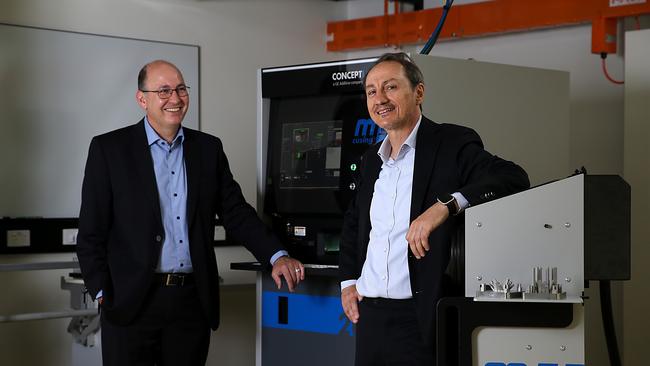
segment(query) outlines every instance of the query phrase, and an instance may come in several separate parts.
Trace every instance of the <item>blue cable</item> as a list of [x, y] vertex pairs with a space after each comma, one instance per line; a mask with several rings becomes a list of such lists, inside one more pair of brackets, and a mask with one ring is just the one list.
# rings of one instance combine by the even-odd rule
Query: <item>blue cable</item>
[[435, 44], [438, 38], [443, 26], [446, 19], [448, 13], [453, 3], [453, 0], [447, 0], [443, 8], [443, 12], [441, 16], [440, 20], [434, 31], [425, 45], [420, 52], [420, 54], [428, 55], [431, 50]]

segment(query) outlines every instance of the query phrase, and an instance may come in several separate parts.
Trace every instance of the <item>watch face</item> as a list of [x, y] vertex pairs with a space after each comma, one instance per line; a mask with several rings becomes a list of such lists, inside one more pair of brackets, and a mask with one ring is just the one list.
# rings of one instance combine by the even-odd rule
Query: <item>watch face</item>
[[451, 215], [455, 214], [455, 206], [452, 199], [446, 204], [447, 209], [448, 207], [449, 212]]
[[443, 196], [445, 206], [448, 208], [450, 215], [456, 215], [459, 211], [459, 206], [455, 197], [450, 194], [448, 194]]
[[450, 215], [454, 215], [458, 213], [459, 211], [459, 207], [455, 198], [455, 197], [449, 194], [443, 194], [445, 195], [441, 195], [438, 199], [438, 202], [445, 205], [448, 209]]
[[448, 205], [454, 201], [455, 201], [455, 197], [449, 194], [442, 194], [438, 199], [439, 202], [445, 205]]

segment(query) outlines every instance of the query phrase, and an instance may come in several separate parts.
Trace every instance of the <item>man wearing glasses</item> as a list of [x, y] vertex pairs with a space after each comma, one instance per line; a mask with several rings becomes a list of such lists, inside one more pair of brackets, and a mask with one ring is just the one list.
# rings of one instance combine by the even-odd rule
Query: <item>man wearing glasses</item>
[[85, 284], [91, 295], [99, 301], [101, 313], [103, 365], [204, 365], [207, 357], [211, 329], [217, 329], [219, 322], [219, 283], [213, 243], [215, 214], [221, 218], [229, 235], [245, 244], [261, 263], [272, 266], [272, 276], [279, 288], [283, 276], [290, 290], [304, 278], [304, 266], [298, 261], [289, 257], [279, 241], [258, 218], [254, 209], [246, 203], [239, 186], [233, 179], [220, 139], [210, 135], [183, 127], [182, 122], [189, 106], [189, 90], [180, 71], [171, 63], [160, 60], [144, 65], [138, 76], [137, 102], [145, 112], [145, 117], [136, 124], [92, 138], [85, 170], [77, 245], [77, 252]]

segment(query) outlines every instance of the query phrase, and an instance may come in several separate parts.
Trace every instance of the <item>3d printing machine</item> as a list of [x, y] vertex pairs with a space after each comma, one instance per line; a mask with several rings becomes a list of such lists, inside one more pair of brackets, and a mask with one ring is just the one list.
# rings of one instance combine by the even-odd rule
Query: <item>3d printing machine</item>
[[[585, 364], [585, 338], [584, 289], [589, 280], [600, 280], [605, 312], [609, 303], [606, 281], [630, 279], [630, 187], [618, 176], [576, 174], [571, 177], [539, 186], [520, 193], [468, 209], [465, 214], [465, 298], [443, 298], [438, 305], [438, 365], [481, 366], [526, 365], [553, 365], [576, 366]], [[605, 330], [612, 329], [611, 314], [604, 314]]]

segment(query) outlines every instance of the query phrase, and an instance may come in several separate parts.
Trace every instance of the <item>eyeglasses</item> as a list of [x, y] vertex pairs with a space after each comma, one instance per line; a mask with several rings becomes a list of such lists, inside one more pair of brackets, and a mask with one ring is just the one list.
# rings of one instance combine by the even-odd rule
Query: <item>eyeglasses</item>
[[157, 93], [160, 99], [169, 99], [172, 95], [175, 90], [178, 96], [179, 97], [183, 97], [188, 96], [190, 87], [184, 85], [180, 85], [174, 89], [170, 88], [164, 88], [157, 90], [144, 90], [140, 89], [141, 92], [153, 92]]

